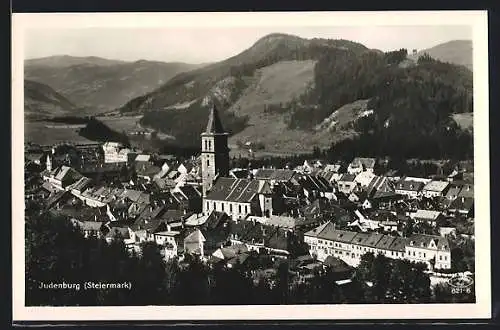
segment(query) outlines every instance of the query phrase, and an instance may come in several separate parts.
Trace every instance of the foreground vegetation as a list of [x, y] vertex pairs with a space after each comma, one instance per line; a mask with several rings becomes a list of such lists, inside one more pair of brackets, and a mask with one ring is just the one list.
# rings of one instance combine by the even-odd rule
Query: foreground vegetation
[[[424, 272], [425, 266], [402, 260], [393, 260], [369, 253], [364, 255], [351, 284], [345, 285], [335, 285], [336, 275], [331, 268], [315, 271], [312, 281], [303, 283], [294, 281], [290, 274], [290, 264], [286, 260], [277, 264], [275, 275], [269, 278], [252, 279], [249, 266], [237, 265], [230, 269], [218, 266], [211, 267], [189, 256], [181, 263], [176, 260], [164, 261], [155, 243], [143, 243], [141, 256], [127, 253], [123, 241], [117, 240], [110, 244], [95, 238], [86, 239], [66, 218], [47, 215], [31, 216], [26, 220], [26, 306], [52, 305], [57, 306], [132, 305], [259, 304], [371, 303], [412, 303], [473, 301], [473, 297], [456, 297], [451, 294], [450, 287], [443, 284], [433, 293], [430, 287], [429, 276]], [[89, 281], [111, 283], [131, 282], [131, 289], [82, 290], [49, 290], [39, 289], [39, 283], [62, 283], [81, 283]], [[254, 256], [252, 267], [267, 267], [269, 260], [266, 256]]]

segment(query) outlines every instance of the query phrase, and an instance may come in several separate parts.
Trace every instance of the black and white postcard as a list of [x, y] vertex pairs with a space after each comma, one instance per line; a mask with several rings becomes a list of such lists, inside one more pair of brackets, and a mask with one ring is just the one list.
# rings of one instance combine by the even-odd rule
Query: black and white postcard
[[13, 318], [20, 321], [73, 320], [255, 320], [472, 319], [491, 317], [488, 70], [487, 13], [479, 11], [413, 12], [94, 13], [13, 14], [12, 128], [13, 206]]

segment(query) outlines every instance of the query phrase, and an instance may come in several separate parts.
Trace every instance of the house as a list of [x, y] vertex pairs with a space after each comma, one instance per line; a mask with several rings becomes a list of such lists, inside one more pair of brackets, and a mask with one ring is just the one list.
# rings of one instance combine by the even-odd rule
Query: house
[[472, 216], [472, 215], [474, 211], [474, 198], [461, 196], [452, 201], [449, 207], [448, 208], [448, 214], [454, 214], [458, 213], [465, 216]]
[[162, 170], [161, 168], [152, 164], [148, 162], [142, 162], [140, 163], [136, 163], [136, 167], [135, 168], [137, 177], [144, 180], [148, 183], [151, 183], [154, 179]]
[[103, 222], [93, 221], [81, 221], [74, 219], [73, 220], [74, 225], [78, 227], [82, 232], [85, 238], [94, 237], [98, 238], [99, 239], [103, 237], [103, 228], [104, 224]]
[[129, 162], [129, 158], [132, 157], [135, 159], [135, 155], [131, 149], [123, 147], [125, 146], [118, 142], [105, 142], [102, 147], [104, 154], [104, 163], [125, 163]]
[[473, 184], [467, 183], [465, 183], [462, 187], [459, 194], [458, 193], [458, 197], [473, 198], [474, 198], [474, 188]]
[[367, 218], [358, 210], [354, 212], [357, 218], [357, 219], [349, 223], [348, 226], [349, 227], [353, 229], [359, 229], [355, 231], [366, 232], [370, 232], [379, 229], [380, 225], [378, 221], [372, 220]]
[[370, 172], [374, 172], [375, 161], [376, 162], [374, 158], [365, 158], [357, 157], [353, 159], [353, 160], [349, 165], [347, 169], [348, 174], [356, 175], [362, 172], [366, 171]]
[[293, 179], [296, 174], [296, 172], [292, 170], [284, 169], [266, 169], [262, 168], [257, 170], [254, 176], [254, 179], [268, 181], [272, 187], [278, 182], [289, 182]]
[[446, 193], [445, 198], [450, 201], [450, 202], [454, 200], [458, 197], [460, 192], [462, 188], [462, 185], [454, 183], [450, 183], [448, 190]]
[[430, 266], [434, 267], [436, 269], [451, 269], [451, 250], [447, 239], [443, 237], [430, 235], [419, 234], [415, 234], [407, 239], [407, 243], [405, 247], [405, 259], [416, 262], [423, 262]]
[[202, 211], [202, 195], [200, 190], [196, 187], [192, 185], [186, 185], [181, 187], [177, 187], [172, 190], [172, 194], [179, 204], [181, 208], [191, 212], [197, 213]]
[[436, 181], [434, 180], [429, 182], [423, 187], [422, 191], [422, 195], [427, 198], [441, 197], [445, 195], [447, 190], [449, 186], [449, 182], [445, 181]]
[[237, 244], [226, 247], [222, 247], [216, 250], [212, 255], [214, 257], [218, 260], [225, 262], [226, 266], [229, 268], [233, 268], [236, 264], [242, 265], [245, 263], [248, 257], [248, 248], [243, 244]]
[[71, 194], [72, 194], [78, 197], [92, 184], [92, 179], [82, 176], [79, 180], [68, 186], [67, 185], [67, 190], [71, 192]]
[[81, 179], [82, 175], [72, 168], [67, 166], [63, 165], [51, 171], [45, 171], [43, 174], [43, 180], [48, 182], [56, 188], [64, 191], [67, 187]]
[[202, 233], [199, 229], [196, 229], [184, 238], [184, 252], [188, 254], [192, 254], [201, 256], [202, 258], [204, 255], [204, 246], [206, 239]]
[[410, 214], [411, 219], [412, 218], [417, 222], [424, 222], [429, 224], [433, 226], [436, 226], [437, 221], [438, 221], [444, 218], [444, 216], [441, 212], [432, 210], [427, 210], [419, 209], [415, 212]]
[[303, 193], [311, 202], [318, 198], [322, 197], [326, 198], [330, 200], [335, 198], [334, 191], [334, 187], [325, 179], [320, 176], [306, 175], [303, 175], [297, 178], [298, 185], [303, 189]]
[[153, 235], [155, 243], [163, 248], [164, 258], [167, 260], [176, 257], [178, 254], [178, 244], [176, 238], [179, 237], [180, 233], [179, 231], [175, 231], [171, 230], [170, 226], [167, 225], [167, 230], [163, 231], [155, 232]]
[[357, 184], [363, 188], [367, 188], [376, 176], [373, 172], [368, 171], [364, 171], [356, 175], [355, 179], [354, 180]]
[[128, 251], [134, 250], [135, 240], [135, 235], [133, 231], [127, 226], [111, 226], [110, 227], [108, 223], [108, 229], [107, 233], [104, 238], [108, 244], [112, 243], [115, 239], [122, 239]]
[[407, 178], [404, 178], [397, 182], [395, 186], [395, 190], [396, 194], [398, 194], [406, 196], [410, 198], [416, 198], [420, 196], [423, 188], [425, 184], [424, 182], [412, 180]]
[[337, 185], [339, 191], [347, 195], [347, 196], [356, 189], [357, 185], [355, 181], [355, 177], [357, 177], [353, 174], [343, 174], [341, 178], [338, 180]]
[[272, 192], [269, 185], [265, 181], [246, 179], [239, 179], [219, 177], [203, 200], [203, 211], [206, 215], [213, 211], [225, 212], [232, 217], [234, 221], [243, 219], [250, 214], [255, 215], [272, 214]]

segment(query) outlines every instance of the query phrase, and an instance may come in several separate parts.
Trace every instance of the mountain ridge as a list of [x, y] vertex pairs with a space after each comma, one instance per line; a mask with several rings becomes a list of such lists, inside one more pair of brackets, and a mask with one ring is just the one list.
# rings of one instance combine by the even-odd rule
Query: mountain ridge
[[55, 56], [46, 61], [28, 62], [25, 66], [25, 78], [34, 81], [46, 84], [85, 110], [89, 114], [95, 114], [107, 112], [120, 106], [129, 100], [153, 90], [179, 73], [188, 71], [199, 66], [178, 62], [165, 62], [141, 60], [130, 62], [110, 60], [96, 57], [65, 57], [61, 64], [57, 64], [59, 57]]

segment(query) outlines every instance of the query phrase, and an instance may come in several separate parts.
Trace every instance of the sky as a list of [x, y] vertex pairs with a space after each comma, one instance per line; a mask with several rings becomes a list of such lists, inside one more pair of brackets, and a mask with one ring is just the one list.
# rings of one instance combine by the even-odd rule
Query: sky
[[249, 47], [259, 39], [270, 33], [283, 33], [296, 35], [305, 38], [345, 39], [362, 43], [367, 47], [387, 51], [403, 48], [422, 50], [450, 40], [465, 39], [472, 40], [472, 29], [470, 25], [444, 25], [438, 26], [427, 25], [423, 26], [364, 26], [346, 27], [342, 26], [258, 27], [216, 27], [202, 28], [198, 27], [136, 28], [95, 27], [89, 28], [41, 28], [24, 30], [24, 54], [26, 59], [57, 55], [92, 56], [129, 61], [134, 61], [142, 59], [169, 62], [204, 63], [223, 60], [235, 55]]

